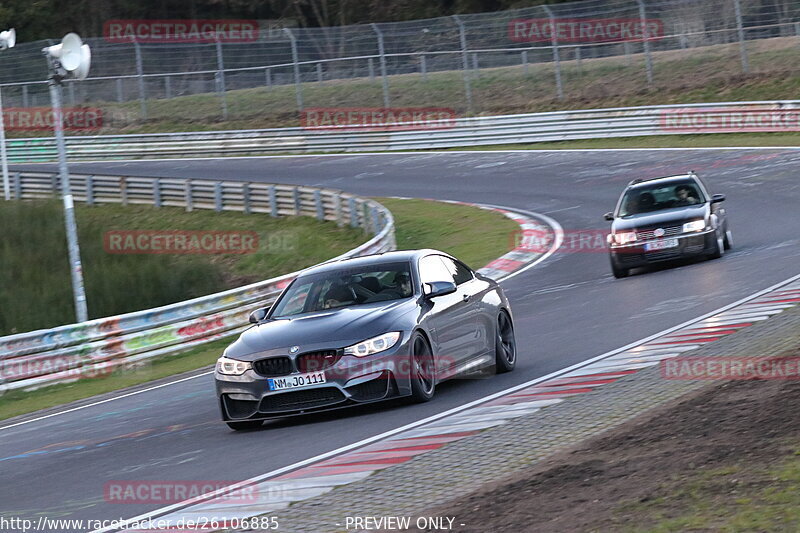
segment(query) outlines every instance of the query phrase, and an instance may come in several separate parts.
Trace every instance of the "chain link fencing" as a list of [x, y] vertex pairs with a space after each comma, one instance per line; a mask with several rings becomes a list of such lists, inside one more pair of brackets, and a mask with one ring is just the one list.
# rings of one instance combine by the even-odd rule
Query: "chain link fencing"
[[[94, 57], [89, 79], [66, 83], [65, 105], [103, 108], [104, 126], [119, 130], [157, 120], [188, 125], [232, 121], [243, 127], [299, 125], [299, 112], [309, 108], [371, 108], [447, 106], [462, 116], [523, 112], [533, 101], [552, 100], [554, 108], [565, 98], [611, 97], [626, 88], [634, 94], [648, 88], [678, 87], [701, 78], [712, 81], [742, 74], [756, 75], [797, 70], [800, 47], [800, 2], [793, 0], [590, 0], [548, 6], [402, 22], [320, 28], [290, 28], [260, 32], [256, 40], [239, 42], [176, 43], [118, 42], [105, 38], [88, 38]], [[7, 108], [49, 107], [45, 63], [40, 50], [55, 41], [24, 42], [3, 54], [0, 83]]]

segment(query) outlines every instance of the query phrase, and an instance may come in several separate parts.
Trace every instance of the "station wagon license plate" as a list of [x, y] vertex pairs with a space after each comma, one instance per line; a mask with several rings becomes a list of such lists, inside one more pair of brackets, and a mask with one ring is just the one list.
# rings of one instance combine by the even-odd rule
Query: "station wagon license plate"
[[288, 376], [277, 378], [271, 378], [267, 379], [269, 391], [274, 391], [299, 388], [319, 384], [326, 383], [326, 378], [324, 372], [315, 372], [311, 373]]
[[674, 238], [669, 238], [671, 239], [667, 239], [646, 243], [645, 246], [645, 251], [653, 251], [660, 250], [677, 247], [678, 245], [678, 239]]

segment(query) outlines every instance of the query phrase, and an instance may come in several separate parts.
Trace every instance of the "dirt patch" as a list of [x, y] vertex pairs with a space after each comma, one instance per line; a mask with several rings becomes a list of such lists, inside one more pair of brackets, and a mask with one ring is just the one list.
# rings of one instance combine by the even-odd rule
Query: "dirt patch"
[[[797, 530], [796, 512], [776, 510], [774, 506], [765, 511], [759, 505], [770, 505], [776, 494], [796, 493], [796, 481], [774, 473], [789, 461], [791, 469], [800, 470], [800, 415], [800, 381], [754, 381], [725, 382], [705, 389], [693, 397], [663, 407], [549, 459], [501, 483], [485, 486], [479, 491], [422, 515], [454, 516], [471, 531], [523, 531], [548, 532], [646, 530], [656, 527], [658, 531], [718, 531], [736, 522], [738, 531]], [[762, 520], [763, 514], [779, 515], [777, 530]], [[793, 355], [800, 356], [800, 348]]]

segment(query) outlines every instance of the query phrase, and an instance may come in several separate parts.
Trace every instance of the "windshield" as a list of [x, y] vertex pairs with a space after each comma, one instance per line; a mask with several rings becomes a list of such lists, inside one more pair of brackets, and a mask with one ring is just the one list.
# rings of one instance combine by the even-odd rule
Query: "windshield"
[[402, 299], [412, 296], [413, 292], [410, 271], [410, 264], [406, 262], [396, 262], [330, 271], [298, 277], [276, 305], [271, 318], [280, 318], [328, 309], [332, 309], [383, 301]]
[[628, 190], [625, 194], [620, 205], [619, 217], [621, 217], [678, 207], [684, 207], [704, 203], [705, 198], [697, 183], [691, 180], [667, 183], [655, 184], [648, 186], [639, 186]]

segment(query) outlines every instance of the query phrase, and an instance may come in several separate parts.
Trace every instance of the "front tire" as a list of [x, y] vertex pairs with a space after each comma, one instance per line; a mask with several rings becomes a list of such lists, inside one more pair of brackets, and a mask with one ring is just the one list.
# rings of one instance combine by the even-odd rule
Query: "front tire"
[[629, 274], [629, 269], [620, 267], [617, 266], [612, 256], [610, 261], [612, 273], [615, 278], [619, 279], [627, 277]]
[[709, 255], [710, 259], [718, 259], [722, 257], [724, 253], [725, 247], [724, 241], [724, 237], [717, 237], [716, 242], [712, 251]]
[[730, 230], [726, 230], [725, 234], [724, 243], [724, 248], [725, 250], [729, 250], [732, 248], [733, 244], [733, 238], [732, 233]]
[[495, 338], [495, 365], [496, 373], [504, 373], [512, 371], [515, 367], [516, 363], [516, 347], [513, 324], [510, 318], [506, 312], [501, 312], [497, 321], [497, 330]]
[[428, 342], [424, 336], [419, 333], [415, 333], [411, 341], [412, 350], [410, 362], [410, 367], [411, 395], [410, 400], [414, 403], [423, 403], [429, 401], [433, 398], [435, 391], [435, 365], [432, 351]]
[[248, 421], [226, 422], [229, 428], [236, 431], [244, 431], [257, 429], [263, 426], [263, 421], [257, 420], [246, 420]]

